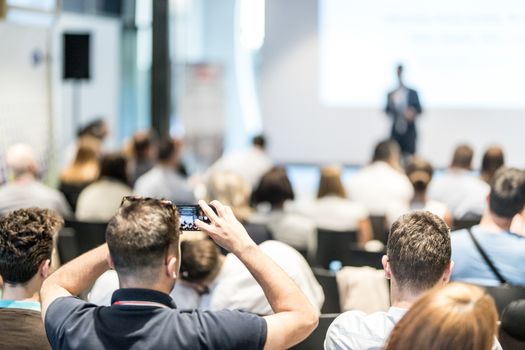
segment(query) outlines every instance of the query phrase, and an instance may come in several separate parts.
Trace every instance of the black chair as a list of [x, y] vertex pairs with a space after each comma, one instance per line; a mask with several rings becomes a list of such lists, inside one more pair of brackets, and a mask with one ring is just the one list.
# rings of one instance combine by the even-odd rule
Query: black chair
[[525, 287], [507, 286], [496, 286], [498, 287], [491, 286], [489, 287], [485, 286], [484, 288], [488, 294], [494, 298], [499, 315], [501, 315], [504, 309], [512, 302], [521, 299], [525, 299]]
[[454, 219], [453, 226], [451, 230], [454, 231], [472, 227], [473, 226], [478, 225], [480, 221], [480, 218], [475, 218], [471, 219], [457, 219], [459, 220]]
[[376, 215], [371, 215], [370, 218], [369, 216], [372, 227], [373, 233], [373, 238], [381, 242], [386, 246], [388, 238], [389, 232], [388, 228], [387, 228], [385, 216]]
[[[66, 262], [92, 249], [97, 247], [105, 242], [105, 234], [107, 226], [107, 223], [92, 222], [84, 222], [71, 220], [67, 220], [65, 223], [64, 228], [59, 235], [59, 256], [61, 256], [62, 263]], [[62, 260], [62, 256], [64, 256], [64, 260]], [[76, 242], [73, 245], [72, 241]]]
[[317, 328], [304, 340], [300, 343], [290, 349], [299, 350], [312, 350], [323, 349], [325, 337], [328, 329], [331, 324], [334, 320], [340, 314], [322, 314], [319, 318], [319, 323]]
[[343, 261], [349, 253], [350, 248], [357, 243], [357, 232], [353, 231], [345, 232], [328, 230], [319, 228], [317, 231], [317, 249], [315, 257], [315, 265], [327, 268], [329, 267], [330, 262], [336, 260]]
[[325, 300], [323, 305], [321, 311], [324, 314], [338, 313], [341, 312], [340, 305], [340, 301], [338, 288], [335, 273], [328, 270], [321, 268], [317, 268], [313, 268], [314, 275], [322, 287], [324, 292]]
[[369, 266], [378, 269], [383, 269], [381, 260], [385, 252], [372, 252], [357, 248], [358, 247], [352, 247], [348, 252], [343, 260], [341, 260], [344, 266], [352, 266], [356, 267]]

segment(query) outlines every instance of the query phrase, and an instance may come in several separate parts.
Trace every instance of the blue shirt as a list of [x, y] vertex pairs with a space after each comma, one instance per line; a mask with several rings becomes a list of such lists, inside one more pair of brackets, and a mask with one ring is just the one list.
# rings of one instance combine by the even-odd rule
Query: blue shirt
[[[525, 237], [507, 231], [493, 232], [484, 231], [477, 226], [474, 226], [471, 231], [501, 275], [506, 279], [509, 284], [516, 285], [525, 285]], [[496, 286], [500, 284], [499, 280], [494, 273], [488, 266], [475, 246], [466, 229], [451, 232], [452, 256], [454, 263], [451, 279], [453, 280], [488, 286]]]
[[62, 297], [53, 301], [48, 308], [45, 319], [45, 327], [49, 342], [53, 349], [198, 349], [263, 349], [266, 341], [267, 327], [266, 322], [262, 317], [239, 311], [224, 310], [215, 312], [205, 311], [183, 311], [176, 309], [172, 299], [167, 294], [145, 289], [119, 289], [113, 293], [112, 306], [99, 306], [91, 304], [74, 297]]
[[41, 310], [40, 303], [36, 301], [27, 301], [7, 300], [0, 300], [0, 308], [5, 308], [20, 309], [31, 310], [40, 312]]

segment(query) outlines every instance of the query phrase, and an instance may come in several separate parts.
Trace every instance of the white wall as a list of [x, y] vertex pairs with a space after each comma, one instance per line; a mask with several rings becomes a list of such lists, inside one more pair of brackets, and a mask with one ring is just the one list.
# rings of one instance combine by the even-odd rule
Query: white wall
[[[389, 135], [390, 122], [382, 111], [383, 105], [374, 109], [332, 108], [320, 104], [318, 88], [319, 80], [318, 0], [267, 0], [266, 40], [262, 50], [261, 85], [261, 106], [265, 133], [269, 136], [271, 154], [277, 161], [286, 162], [327, 163], [340, 162], [350, 164], [362, 164], [369, 161], [374, 144]], [[525, 159], [522, 155], [521, 135], [525, 130], [525, 110], [449, 110], [427, 109], [419, 121], [419, 152], [439, 167], [447, 166], [454, 146], [460, 142], [468, 142], [477, 150], [476, 165], [479, 165], [482, 150], [490, 144], [500, 142], [506, 152], [508, 163], [516, 166], [525, 167]], [[480, 84], [485, 83], [480, 75]]]

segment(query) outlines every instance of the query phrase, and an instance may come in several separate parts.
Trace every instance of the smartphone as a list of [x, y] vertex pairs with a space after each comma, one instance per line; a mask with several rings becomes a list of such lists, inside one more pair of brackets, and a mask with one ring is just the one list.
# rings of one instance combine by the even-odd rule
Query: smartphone
[[[209, 224], [210, 222], [209, 218], [205, 214], [199, 205], [176, 205], [179, 213], [180, 225], [180, 231], [199, 231], [199, 228], [195, 224], [195, 220], [198, 219], [204, 222]], [[216, 212], [214, 207], [210, 206], [214, 212]]]

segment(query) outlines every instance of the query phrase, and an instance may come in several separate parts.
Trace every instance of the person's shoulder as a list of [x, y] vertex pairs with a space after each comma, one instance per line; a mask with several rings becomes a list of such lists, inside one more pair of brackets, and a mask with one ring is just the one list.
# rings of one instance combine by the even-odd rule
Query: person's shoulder
[[382, 336], [375, 335], [375, 325], [383, 323], [388, 316], [387, 312], [378, 312], [366, 315], [368, 314], [361, 311], [347, 311], [338, 316], [332, 323], [327, 331], [325, 343], [325, 349], [340, 349], [341, 347], [350, 349], [357, 348], [362, 348], [363, 343], [367, 343], [367, 339], [382, 342]]

